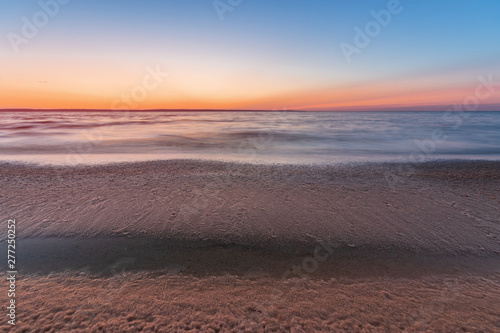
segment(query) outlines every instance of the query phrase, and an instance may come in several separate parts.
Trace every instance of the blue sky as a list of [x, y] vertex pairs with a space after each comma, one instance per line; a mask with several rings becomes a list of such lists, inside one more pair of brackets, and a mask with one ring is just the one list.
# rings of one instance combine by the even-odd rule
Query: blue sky
[[[232, 11], [226, 11], [221, 21], [213, 1], [199, 0], [117, 1], [73, 0], [66, 4], [58, 4], [59, 10], [35, 35], [16, 47], [12, 45], [13, 34], [22, 37], [23, 17], [33, 23], [33, 16], [44, 10], [38, 1], [12, 1], [0, 0], [0, 58], [5, 69], [0, 81], [6, 98], [1, 107], [42, 107], [106, 107], [111, 99], [139, 79], [146, 67], [159, 65], [171, 74], [168, 80], [144, 102], [142, 107], [270, 108], [285, 105], [302, 109], [315, 104], [333, 108], [349, 105], [359, 107], [361, 98], [347, 90], [344, 95], [352, 95], [351, 100], [339, 98], [339, 91], [358, 88], [361, 93], [375, 86], [380, 87], [380, 98], [372, 98], [373, 104], [401, 105], [402, 95], [408, 95], [408, 105], [449, 103], [473, 88], [478, 75], [499, 74], [500, 62], [500, 2], [491, 0], [467, 1], [436, 1], [400, 0], [400, 14], [392, 14], [390, 23], [370, 40], [370, 44], [346, 60], [340, 43], [354, 44], [355, 26], [364, 31], [366, 24], [374, 20], [371, 11], [387, 10], [390, 1], [366, 0], [349, 1], [245, 0], [239, 5], [231, 6], [229, 0], [220, 0]], [[390, 87], [400, 87], [403, 81], [409, 84], [408, 91], [398, 93], [391, 102]], [[436, 97], [434, 93], [438, 84], [446, 93]], [[32, 94], [33, 102], [22, 101], [19, 97]], [[39, 80], [48, 82], [44, 87], [36, 87]], [[498, 98], [493, 98], [487, 103], [498, 103]], [[426, 87], [429, 92], [428, 99], [424, 93]], [[49, 4], [56, 0], [40, 1]]]

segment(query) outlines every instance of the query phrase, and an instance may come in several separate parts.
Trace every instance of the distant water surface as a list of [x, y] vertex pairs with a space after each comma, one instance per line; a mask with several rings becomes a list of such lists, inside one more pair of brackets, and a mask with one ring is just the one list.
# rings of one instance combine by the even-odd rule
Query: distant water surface
[[169, 112], [62, 112], [50, 111], [12, 112], [0, 112], [0, 160], [32, 162], [46, 164], [86, 164], [188, 158], [265, 163], [336, 163], [362, 161], [427, 161], [437, 159], [479, 159], [500, 160], [500, 112], [445, 113], [441, 112]]

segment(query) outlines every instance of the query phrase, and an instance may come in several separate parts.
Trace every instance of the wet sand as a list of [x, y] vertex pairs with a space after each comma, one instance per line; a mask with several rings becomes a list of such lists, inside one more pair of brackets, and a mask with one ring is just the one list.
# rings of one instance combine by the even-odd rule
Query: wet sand
[[[6, 164], [0, 165], [1, 196], [0, 207], [5, 219], [15, 218], [17, 222], [19, 277], [19, 313], [17, 330], [37, 328], [48, 331], [98, 331], [100, 327], [109, 331], [242, 331], [412, 331], [493, 331], [499, 326], [500, 280], [500, 162], [440, 162], [420, 164], [362, 164], [330, 166], [259, 165], [179, 160], [68, 168]], [[5, 330], [10, 326], [3, 322], [0, 327]], [[1, 294], [0, 301], [6, 302], [6, 296]]]

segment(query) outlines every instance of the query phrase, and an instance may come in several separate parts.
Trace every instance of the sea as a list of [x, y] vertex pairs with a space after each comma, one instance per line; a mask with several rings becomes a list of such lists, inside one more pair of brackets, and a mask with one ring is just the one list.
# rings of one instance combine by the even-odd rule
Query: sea
[[421, 162], [446, 159], [465, 159], [500, 160], [500, 112], [341, 112], [247, 111], [101, 111], [13, 110], [0, 112], [0, 161], [61, 165], [86, 165], [141, 161], [180, 159], [192, 159], [262, 163], [306, 164], [329, 164], [384, 161]]

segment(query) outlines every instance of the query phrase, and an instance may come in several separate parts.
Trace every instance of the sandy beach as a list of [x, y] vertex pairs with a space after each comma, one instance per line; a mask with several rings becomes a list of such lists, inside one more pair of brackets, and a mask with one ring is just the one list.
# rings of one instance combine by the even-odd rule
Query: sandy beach
[[500, 43], [500, 1], [308, 1], [224, 0], [202, 1], [115, 1], [23, 0], [1, 2], [0, 19], [2, 70], [0, 76], [0, 254], [0, 333], [73, 333], [278, 332], [282, 333], [353, 332], [500, 333]]
[[[18, 287], [19, 313], [15, 331], [32, 331], [33, 326], [42, 331], [143, 331], [158, 332], [185, 331], [281, 331], [285, 332], [336, 331], [395, 331], [492, 332], [499, 326], [500, 272], [500, 162], [456, 161], [415, 164], [373, 163], [327, 166], [285, 165], [264, 165], [184, 160], [165, 161], [72, 167], [22, 165], [5, 163], [0, 166], [1, 192], [0, 208], [6, 218], [16, 219], [19, 275]], [[11, 328], [2, 321], [2, 330]]]

